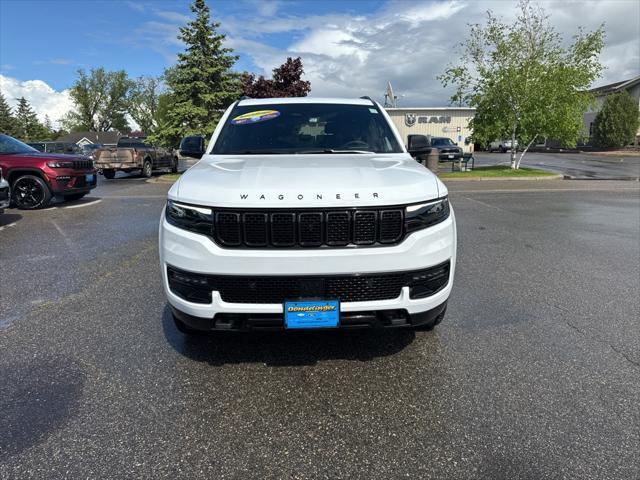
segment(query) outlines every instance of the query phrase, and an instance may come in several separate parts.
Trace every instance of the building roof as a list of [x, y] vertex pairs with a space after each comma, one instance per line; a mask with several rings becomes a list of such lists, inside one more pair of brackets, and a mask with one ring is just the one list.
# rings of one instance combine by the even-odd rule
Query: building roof
[[602, 95], [619, 91], [629, 88], [639, 83], [640, 83], [640, 75], [639, 75], [630, 79], [609, 84], [602, 86], [589, 90], [589, 92], [594, 93], [598, 95]]
[[84, 138], [95, 144], [116, 144], [119, 138], [123, 136], [123, 135], [116, 131], [96, 132], [85, 131], [83, 132], [73, 132], [65, 136], [59, 137], [56, 141], [76, 143], [76, 144]]

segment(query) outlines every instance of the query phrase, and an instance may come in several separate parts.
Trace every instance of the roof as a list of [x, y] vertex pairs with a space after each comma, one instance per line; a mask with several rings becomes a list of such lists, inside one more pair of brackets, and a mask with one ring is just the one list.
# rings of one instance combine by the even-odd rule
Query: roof
[[609, 84], [602, 86], [589, 90], [589, 92], [597, 94], [605, 94], [623, 90], [631, 87], [639, 83], [640, 83], [640, 75], [639, 75], [630, 79]]
[[73, 132], [67, 135], [60, 137], [55, 141], [62, 142], [66, 142], [77, 143], [85, 138], [93, 143], [106, 144], [116, 144], [119, 138], [123, 135], [116, 131], [96, 132], [84, 131], [86, 132]]
[[364, 98], [341, 98], [319, 97], [287, 97], [285, 98], [271, 98], [249, 99], [240, 100], [238, 105], [244, 106], [273, 104], [295, 104], [299, 103], [314, 104], [339, 104], [362, 105], [366, 105], [370, 106], [373, 104], [372, 100]]

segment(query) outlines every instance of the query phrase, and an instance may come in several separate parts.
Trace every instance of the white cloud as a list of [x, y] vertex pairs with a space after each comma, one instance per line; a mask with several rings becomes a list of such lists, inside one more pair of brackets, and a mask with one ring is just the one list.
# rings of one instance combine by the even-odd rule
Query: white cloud
[[[312, 96], [352, 96], [369, 95], [381, 101], [387, 81], [391, 81], [397, 93], [405, 95], [399, 104], [410, 106], [440, 106], [448, 104], [451, 92], [443, 88], [436, 77], [443, 72], [449, 62], [455, 62], [458, 55], [456, 47], [469, 33], [468, 23], [485, 22], [487, 10], [491, 10], [508, 22], [516, 16], [516, 3], [497, 0], [479, 2], [454, 0], [439, 2], [431, 1], [417, 2], [391, 1], [379, 10], [365, 15], [358, 13], [315, 15], [289, 15], [283, 7], [274, 18], [267, 18], [258, 12], [250, 19], [230, 16], [221, 19], [223, 28], [229, 33], [229, 44], [241, 54], [248, 55], [263, 74], [268, 74], [289, 56], [302, 56], [306, 79], [311, 81]], [[640, 73], [640, 2], [610, 0], [606, 2], [590, 2], [554, 1], [542, 3], [552, 23], [568, 44], [580, 25], [589, 30], [596, 29], [603, 21], [606, 26], [606, 47], [600, 58], [607, 69], [596, 83], [601, 84], [629, 78]], [[264, 40], [272, 33], [291, 35], [291, 41], [280, 49], [266, 45]]]
[[46, 114], [49, 117], [55, 127], [59, 127], [59, 120], [74, 106], [69, 94], [69, 90], [57, 91], [52, 88], [42, 80], [35, 80], [21, 81], [17, 79], [0, 74], [0, 90], [11, 107], [16, 107], [19, 97], [25, 97], [29, 102], [38, 116], [39, 120], [44, 120]]

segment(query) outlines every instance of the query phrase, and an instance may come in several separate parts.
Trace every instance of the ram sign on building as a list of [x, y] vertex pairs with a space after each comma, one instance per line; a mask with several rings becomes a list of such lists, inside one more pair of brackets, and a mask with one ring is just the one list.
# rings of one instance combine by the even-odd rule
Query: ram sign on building
[[472, 151], [473, 145], [470, 138], [472, 132], [469, 127], [469, 121], [474, 117], [475, 109], [466, 107], [442, 107], [438, 108], [385, 108], [399, 131], [406, 145], [408, 135], [413, 134], [429, 135], [433, 137], [447, 137], [463, 148], [466, 153]]

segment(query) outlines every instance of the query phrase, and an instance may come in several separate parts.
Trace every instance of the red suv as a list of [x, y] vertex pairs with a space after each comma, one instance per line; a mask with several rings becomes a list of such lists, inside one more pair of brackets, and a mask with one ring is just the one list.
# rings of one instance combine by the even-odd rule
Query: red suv
[[66, 200], [78, 200], [88, 193], [92, 189], [96, 187], [97, 178], [96, 173], [92, 160], [82, 155], [70, 155], [43, 153], [7, 135], [0, 134], [0, 170], [11, 186], [12, 201], [19, 209], [36, 209], [46, 207], [53, 196], [62, 196]]

